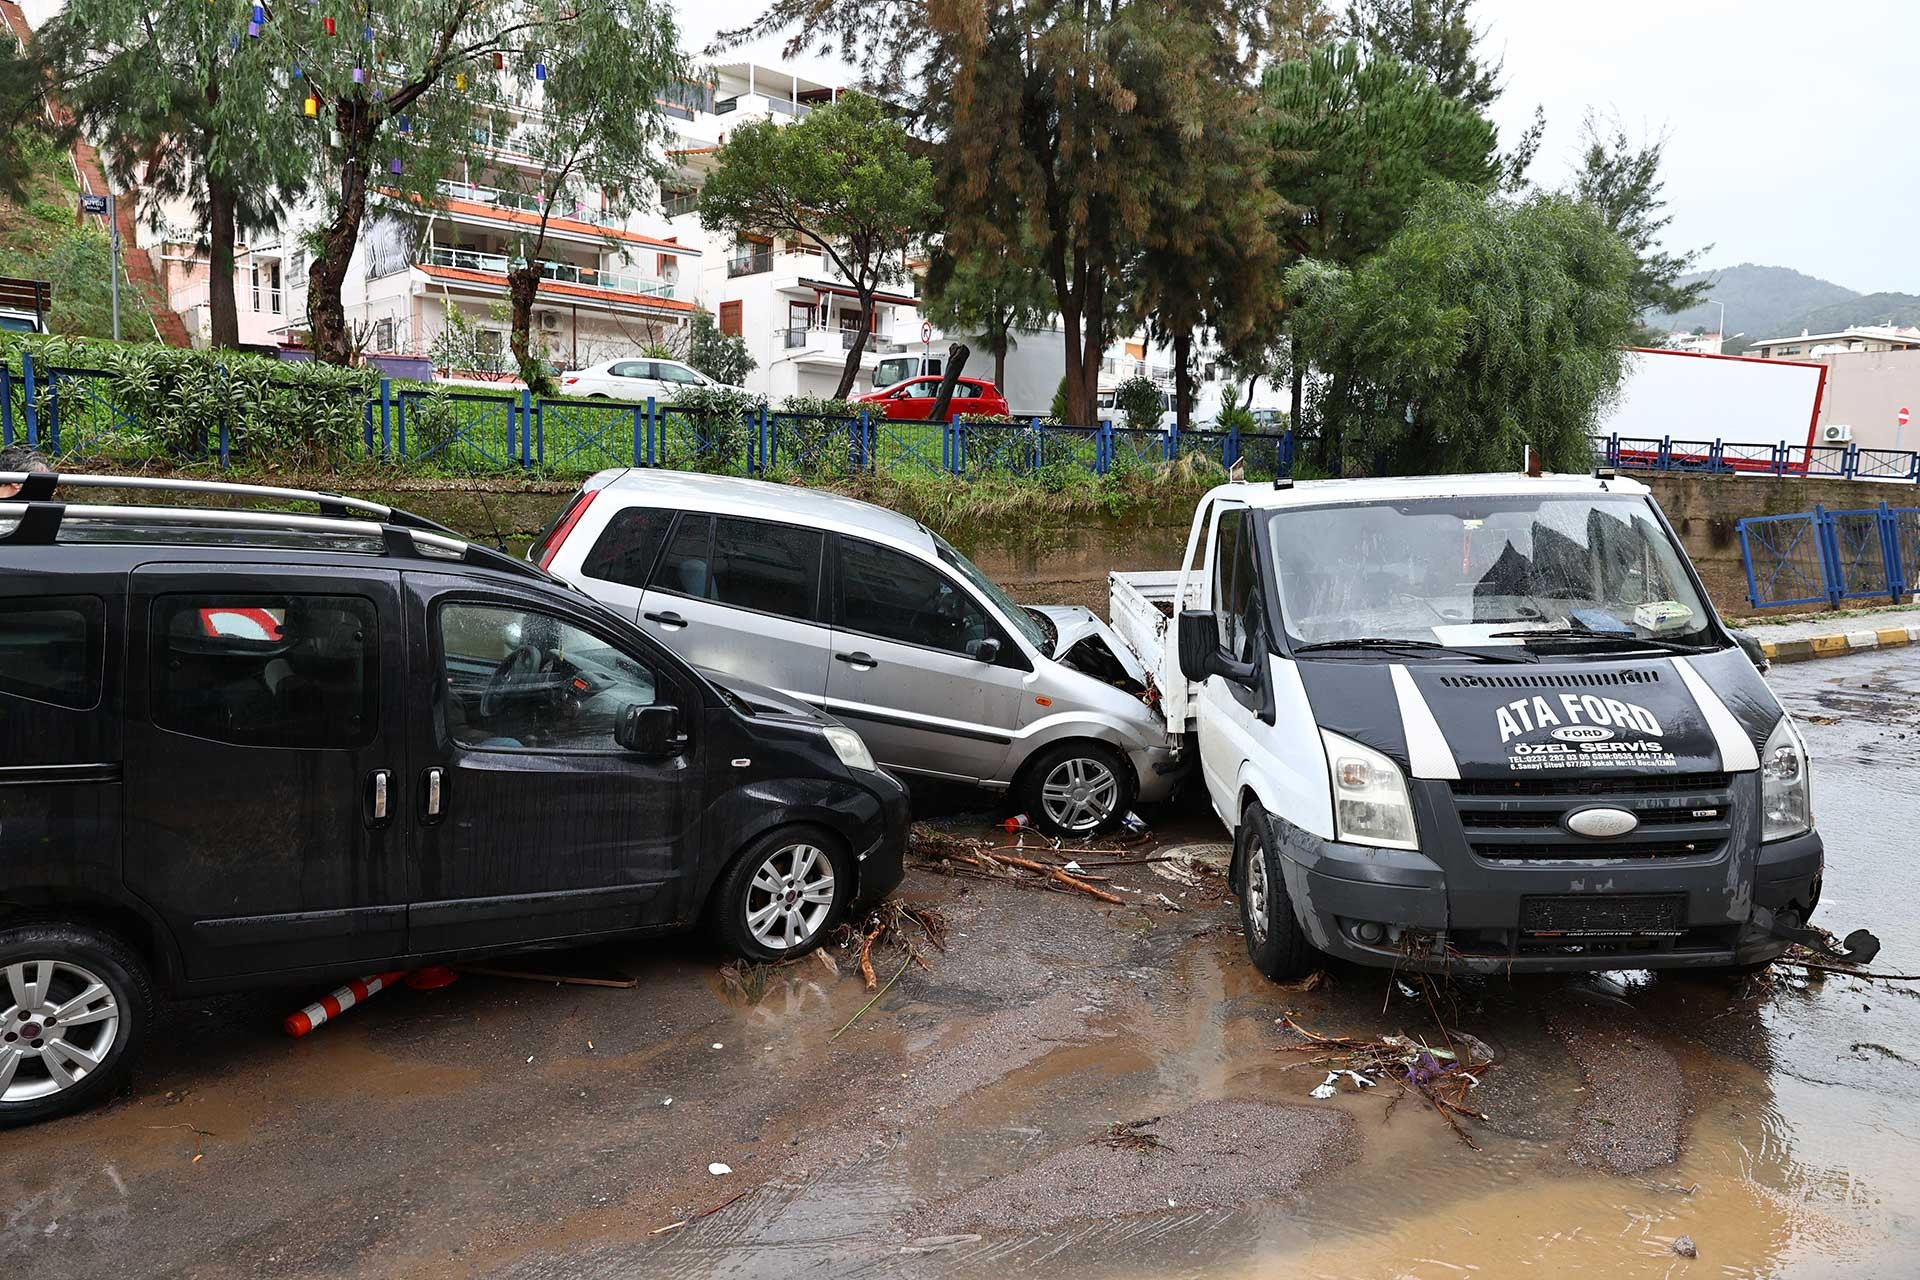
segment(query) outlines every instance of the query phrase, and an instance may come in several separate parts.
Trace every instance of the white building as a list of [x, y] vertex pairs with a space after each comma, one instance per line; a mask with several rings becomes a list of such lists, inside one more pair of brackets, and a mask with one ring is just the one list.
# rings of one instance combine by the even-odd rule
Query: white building
[[1723, 341], [1722, 335], [1716, 332], [1710, 333], [1670, 332], [1662, 344], [1665, 349], [1687, 352], [1695, 354], [1721, 354]]

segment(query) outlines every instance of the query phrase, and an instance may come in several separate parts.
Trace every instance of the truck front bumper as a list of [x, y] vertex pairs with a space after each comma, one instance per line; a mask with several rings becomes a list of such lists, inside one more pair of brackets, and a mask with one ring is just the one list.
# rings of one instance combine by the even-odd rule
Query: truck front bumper
[[[1356, 963], [1436, 972], [1448, 970], [1491, 973], [1552, 972], [1630, 968], [1724, 967], [1765, 962], [1790, 946], [1754, 919], [1756, 906], [1803, 919], [1818, 901], [1824, 850], [1818, 832], [1727, 852], [1719, 859], [1659, 865], [1580, 863], [1456, 866], [1453, 874], [1427, 851], [1383, 849], [1329, 841], [1272, 818], [1283, 878], [1296, 916], [1318, 950]], [[1564, 902], [1586, 899], [1683, 902], [1676, 928], [1654, 935], [1619, 934], [1572, 936], [1523, 930], [1529, 898]]]

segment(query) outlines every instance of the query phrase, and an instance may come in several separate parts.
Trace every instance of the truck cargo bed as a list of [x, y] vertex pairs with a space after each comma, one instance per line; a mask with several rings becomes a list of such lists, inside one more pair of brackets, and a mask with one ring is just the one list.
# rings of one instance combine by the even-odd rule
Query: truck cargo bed
[[1180, 609], [1194, 605], [1198, 579], [1189, 582], [1185, 601], [1176, 600], [1181, 574], [1177, 569], [1110, 573], [1110, 618], [1114, 630], [1149, 673], [1161, 697], [1160, 706], [1171, 733], [1190, 732], [1191, 690], [1178, 665], [1173, 617]]

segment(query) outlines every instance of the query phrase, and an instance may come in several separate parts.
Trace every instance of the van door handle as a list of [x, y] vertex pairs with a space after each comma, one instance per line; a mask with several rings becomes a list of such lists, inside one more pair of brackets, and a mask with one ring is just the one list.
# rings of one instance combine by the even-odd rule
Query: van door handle
[[444, 775], [441, 767], [430, 767], [424, 771], [422, 786], [422, 801], [423, 817], [429, 821], [436, 821], [442, 816], [444, 797]]
[[686, 620], [674, 611], [665, 612], [647, 612], [642, 615], [644, 619], [652, 621], [670, 629], [683, 628], [688, 625]]
[[389, 818], [390, 806], [390, 771], [383, 769], [373, 771], [368, 780], [368, 795], [367, 799], [369, 820], [372, 825], [384, 825]]
[[852, 653], [838, 653], [834, 655], [836, 661], [846, 663], [858, 670], [872, 670], [879, 664], [868, 654], [862, 651], [857, 651]]

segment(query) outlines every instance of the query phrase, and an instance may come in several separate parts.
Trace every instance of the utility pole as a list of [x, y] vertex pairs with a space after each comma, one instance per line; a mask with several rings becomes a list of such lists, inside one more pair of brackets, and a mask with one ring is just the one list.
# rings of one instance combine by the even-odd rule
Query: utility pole
[[121, 339], [119, 290], [121, 240], [116, 218], [114, 196], [109, 192], [106, 197], [111, 249], [111, 290], [113, 339], [117, 344]]

